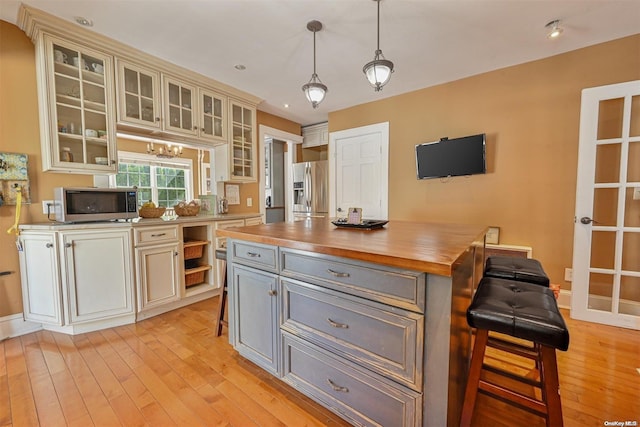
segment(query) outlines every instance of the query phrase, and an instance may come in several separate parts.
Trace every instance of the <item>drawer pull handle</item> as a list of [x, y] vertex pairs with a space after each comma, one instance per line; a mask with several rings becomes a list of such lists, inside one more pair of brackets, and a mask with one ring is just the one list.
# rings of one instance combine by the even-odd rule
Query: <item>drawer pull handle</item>
[[327, 318], [328, 323], [332, 326], [336, 328], [340, 328], [347, 329], [349, 328], [348, 324], [344, 324], [336, 322], [329, 318]]
[[350, 277], [350, 273], [338, 272], [331, 269], [327, 269], [327, 272], [336, 277]]
[[253, 258], [262, 256], [258, 253], [252, 252], [247, 252], [247, 254], [249, 257], [253, 257]]
[[347, 393], [349, 391], [347, 387], [339, 386], [332, 381], [331, 379], [327, 379], [328, 384], [331, 386], [334, 391], [343, 392]]
[[165, 233], [159, 233], [157, 234], [151, 234], [151, 237], [159, 237], [164, 236], [167, 234]]

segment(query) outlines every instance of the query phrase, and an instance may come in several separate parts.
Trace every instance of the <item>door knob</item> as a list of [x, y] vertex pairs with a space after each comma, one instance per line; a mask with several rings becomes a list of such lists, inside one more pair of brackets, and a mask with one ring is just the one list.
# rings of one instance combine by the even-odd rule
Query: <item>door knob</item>
[[588, 224], [592, 223], [595, 224], [599, 224], [598, 222], [588, 217], [582, 217], [580, 220], [581, 223], [584, 224]]

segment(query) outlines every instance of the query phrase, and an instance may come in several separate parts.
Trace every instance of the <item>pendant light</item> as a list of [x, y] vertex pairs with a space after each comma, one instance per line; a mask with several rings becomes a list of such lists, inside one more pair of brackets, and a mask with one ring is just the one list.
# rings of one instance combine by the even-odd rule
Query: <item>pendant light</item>
[[313, 108], [316, 109], [323, 100], [328, 90], [326, 85], [321, 82], [316, 73], [316, 32], [322, 30], [322, 23], [315, 20], [309, 22], [307, 25], [307, 29], [313, 32], [314, 47], [313, 60], [313, 73], [310, 80], [307, 84], [303, 85], [302, 89]]
[[376, 92], [381, 90], [384, 85], [390, 80], [391, 74], [393, 71], [393, 64], [390, 60], [385, 59], [380, 48], [380, 0], [372, 0], [377, 2], [377, 48], [375, 52], [374, 60], [366, 64], [363, 68], [363, 70], [369, 82], [374, 88]]

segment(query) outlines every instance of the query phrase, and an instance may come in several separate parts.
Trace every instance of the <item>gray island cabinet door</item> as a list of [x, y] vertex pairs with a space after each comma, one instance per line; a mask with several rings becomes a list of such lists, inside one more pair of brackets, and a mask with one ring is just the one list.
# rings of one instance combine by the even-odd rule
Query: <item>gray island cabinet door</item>
[[242, 356], [252, 361], [274, 375], [279, 377], [279, 327], [277, 322], [278, 304], [277, 290], [278, 280], [276, 275], [248, 267], [230, 264], [229, 280], [231, 285], [229, 299], [231, 306], [229, 312], [229, 318], [231, 322], [229, 334], [231, 343]]

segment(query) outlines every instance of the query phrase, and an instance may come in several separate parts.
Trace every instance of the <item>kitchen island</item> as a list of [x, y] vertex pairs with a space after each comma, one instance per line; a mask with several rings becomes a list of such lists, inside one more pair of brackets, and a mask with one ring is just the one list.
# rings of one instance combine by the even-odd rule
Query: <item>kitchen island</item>
[[276, 223], [220, 230], [220, 235], [228, 237], [229, 323], [229, 341], [242, 355], [354, 424], [370, 425], [437, 426], [458, 425], [466, 380], [471, 336], [464, 316], [474, 288], [481, 277], [486, 226], [391, 221], [383, 228], [375, 230], [339, 229], [326, 219], [313, 219], [293, 223]]

